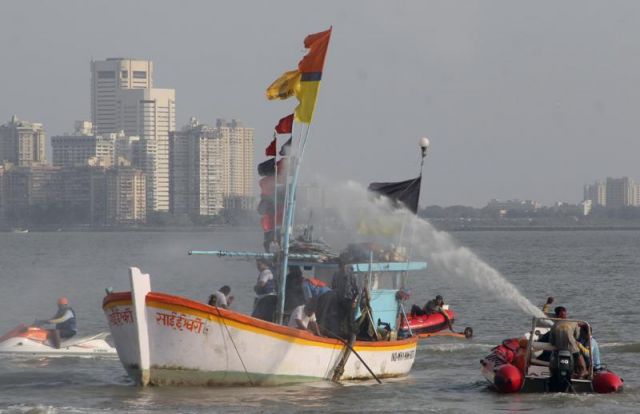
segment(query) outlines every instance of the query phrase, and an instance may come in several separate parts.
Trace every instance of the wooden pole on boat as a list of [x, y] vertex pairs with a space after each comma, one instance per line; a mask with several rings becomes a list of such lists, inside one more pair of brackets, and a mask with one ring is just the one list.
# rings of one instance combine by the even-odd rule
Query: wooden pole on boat
[[338, 382], [344, 371], [344, 367], [348, 358], [350, 352], [352, 352], [361, 362], [369, 372], [376, 381], [380, 384], [382, 383], [381, 381], [355, 349], [353, 347], [354, 342], [355, 344], [356, 335], [352, 334], [349, 341], [347, 341], [338, 336], [329, 330], [323, 327], [323, 329], [333, 337], [343, 343], [346, 347], [341, 359], [335, 369], [332, 379], [334, 382]]

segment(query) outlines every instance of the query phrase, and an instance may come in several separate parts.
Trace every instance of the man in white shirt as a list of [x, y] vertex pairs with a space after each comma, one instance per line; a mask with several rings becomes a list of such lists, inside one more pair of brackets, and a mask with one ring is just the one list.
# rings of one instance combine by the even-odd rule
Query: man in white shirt
[[254, 290], [258, 296], [258, 298], [262, 297], [262, 296], [275, 293], [275, 283], [273, 275], [269, 267], [269, 263], [263, 259], [259, 259], [256, 263], [259, 273], [256, 285], [254, 286]]
[[301, 305], [295, 308], [291, 314], [288, 325], [289, 327], [298, 329], [307, 330], [316, 335], [321, 337], [320, 331], [318, 325], [316, 321], [315, 311], [315, 307], [312, 303], [305, 305]]
[[230, 295], [231, 290], [229, 286], [225, 285], [211, 295], [210, 295], [208, 303], [209, 305], [218, 307], [226, 309], [230, 306], [233, 301], [234, 297]]

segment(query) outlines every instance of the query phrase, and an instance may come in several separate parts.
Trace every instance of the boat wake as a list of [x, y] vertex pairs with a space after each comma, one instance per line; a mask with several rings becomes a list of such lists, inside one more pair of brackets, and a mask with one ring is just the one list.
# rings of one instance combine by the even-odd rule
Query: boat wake
[[604, 348], [608, 350], [608, 352], [621, 353], [640, 353], [640, 342], [630, 342], [628, 343], [614, 342], [612, 343], [599, 343], [599, 348]]
[[480, 350], [485, 351], [489, 350], [495, 346], [495, 344], [481, 343], [443, 343], [441, 344], [420, 344], [418, 348], [421, 351], [437, 352], [446, 353], [452, 353], [467, 352], [470, 350]]

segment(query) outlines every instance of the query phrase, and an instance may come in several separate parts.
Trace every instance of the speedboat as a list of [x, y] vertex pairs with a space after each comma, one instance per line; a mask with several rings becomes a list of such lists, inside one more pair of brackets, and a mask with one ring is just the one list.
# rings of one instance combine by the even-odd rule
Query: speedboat
[[[415, 335], [421, 338], [426, 338], [434, 336], [447, 336], [470, 339], [473, 335], [473, 331], [471, 327], [467, 327], [461, 332], [457, 332], [449, 330], [449, 326], [444, 316], [440, 313], [431, 313], [433, 314], [415, 315], [407, 315], [401, 323], [399, 335], [404, 337], [408, 336]], [[449, 305], [444, 305], [443, 307], [453, 325], [457, 316], [453, 310], [449, 309]]]
[[[574, 378], [573, 374], [575, 362], [569, 350], [559, 349], [548, 342], [547, 335], [551, 325], [560, 319], [550, 318], [533, 318], [532, 329], [521, 338], [509, 338], [491, 350], [491, 353], [480, 361], [482, 374], [496, 391], [503, 393], [532, 392], [543, 392], [606, 393], [619, 392], [623, 390], [624, 381], [619, 376], [605, 368], [588, 365], [588, 375], [584, 378]], [[585, 321], [561, 319], [570, 322], [584, 324], [589, 328], [588, 350], [591, 346], [591, 329]]]
[[20, 324], [3, 335], [0, 339], [0, 354], [14, 354], [38, 356], [69, 356], [73, 357], [86, 356], [111, 356], [115, 357], [117, 354], [116, 349], [109, 344], [106, 339], [110, 334], [107, 332], [102, 332], [92, 336], [74, 337], [62, 341], [59, 348], [54, 347], [49, 339], [49, 331], [37, 326], [29, 326]]

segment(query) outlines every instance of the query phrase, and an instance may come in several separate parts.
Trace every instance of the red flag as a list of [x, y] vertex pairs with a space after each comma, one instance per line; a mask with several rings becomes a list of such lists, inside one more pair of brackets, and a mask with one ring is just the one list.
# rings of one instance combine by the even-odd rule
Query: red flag
[[275, 137], [270, 144], [265, 150], [265, 155], [268, 156], [276, 156], [276, 148], [277, 144], [276, 139]]
[[292, 114], [286, 117], [282, 118], [278, 123], [275, 128], [275, 131], [279, 134], [292, 133], [292, 130], [294, 115]]

